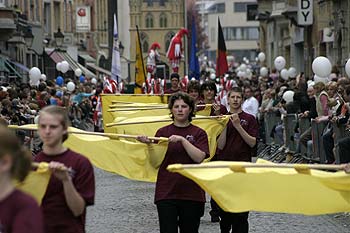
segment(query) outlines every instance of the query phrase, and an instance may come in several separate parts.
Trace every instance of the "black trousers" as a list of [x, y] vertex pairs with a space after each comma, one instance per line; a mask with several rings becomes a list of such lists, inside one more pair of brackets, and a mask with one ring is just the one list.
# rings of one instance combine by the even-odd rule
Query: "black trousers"
[[231, 228], [232, 229], [232, 233], [248, 233], [249, 231], [249, 225], [248, 220], [249, 212], [235, 213], [226, 212], [222, 210], [220, 212], [220, 225], [221, 233], [230, 233]]
[[160, 233], [178, 233], [178, 229], [180, 229], [180, 233], [198, 233], [201, 218], [204, 214], [204, 207], [205, 203], [201, 202], [194, 201], [180, 200], [164, 200], [156, 202], [158, 213], [159, 219]]
[[338, 141], [339, 155], [340, 159], [340, 163], [349, 163], [350, 161], [350, 137], [345, 137], [347, 138], [343, 138]]

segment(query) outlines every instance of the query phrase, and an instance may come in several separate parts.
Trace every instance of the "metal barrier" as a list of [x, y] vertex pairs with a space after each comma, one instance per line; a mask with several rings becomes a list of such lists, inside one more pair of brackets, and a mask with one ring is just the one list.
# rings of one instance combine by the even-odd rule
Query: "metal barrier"
[[[300, 136], [311, 127], [310, 119], [308, 118], [303, 117], [298, 119], [299, 125]], [[307, 148], [305, 147], [299, 142], [300, 146], [300, 153], [303, 155], [307, 154]]]
[[280, 144], [282, 142], [279, 142], [270, 136], [271, 134], [272, 129], [278, 124], [279, 124], [281, 120], [280, 116], [277, 116], [276, 112], [268, 112], [264, 114], [264, 118], [265, 136], [265, 140], [267, 144], [276, 143]]
[[294, 139], [295, 129], [297, 122], [297, 115], [295, 114], [287, 114], [283, 119], [284, 128], [285, 142], [286, 147], [291, 151], [295, 151], [296, 149], [296, 142]]
[[317, 122], [313, 120], [311, 121], [312, 133], [313, 150], [314, 154], [313, 157], [314, 159], [318, 159], [319, 157], [320, 163], [325, 163], [326, 161], [326, 157], [323, 145], [322, 138], [322, 134], [324, 129], [326, 125], [326, 122], [317, 123]]
[[339, 140], [345, 137], [345, 125], [339, 125], [336, 123], [332, 123], [334, 138], [334, 145], [335, 151], [334, 155], [335, 157], [335, 161], [338, 165], [340, 162], [340, 157], [339, 150], [337, 145], [338, 145]]

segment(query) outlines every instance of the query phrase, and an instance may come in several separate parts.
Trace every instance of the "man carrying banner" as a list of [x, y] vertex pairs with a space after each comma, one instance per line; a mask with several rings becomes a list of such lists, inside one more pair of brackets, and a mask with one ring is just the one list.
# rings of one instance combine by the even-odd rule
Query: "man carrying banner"
[[35, 232], [40, 233], [44, 232], [42, 214], [36, 201], [31, 197], [21, 191], [17, 190], [12, 179], [22, 182], [28, 174], [31, 168], [31, 154], [23, 147], [14, 133], [9, 131], [8, 129], [1, 125], [0, 130], [0, 190], [0, 232], [17, 232], [26, 233]]
[[[171, 112], [171, 116], [174, 122], [167, 126], [161, 128], [156, 132], [156, 137], [165, 137], [169, 138], [169, 145], [164, 159], [159, 169], [157, 178], [155, 194], [155, 202], [157, 206], [159, 219], [160, 231], [162, 233], [178, 232], [179, 227], [181, 232], [185, 232], [198, 233], [200, 222], [200, 218], [204, 215], [205, 193], [199, 186], [189, 179], [179, 174], [170, 172], [166, 169], [169, 164], [193, 164], [200, 163], [209, 156], [208, 136], [205, 131], [198, 127], [191, 124], [195, 109], [194, 100], [186, 93], [179, 92], [174, 94], [170, 97], [168, 107]], [[139, 136], [138, 140], [148, 143], [151, 141], [145, 136]]]
[[38, 132], [40, 137], [43, 142], [43, 150], [33, 159], [37, 162], [47, 162], [52, 173], [46, 192], [43, 198], [41, 206], [44, 216], [45, 233], [55, 232], [78, 233], [85, 232], [85, 224], [86, 206], [94, 204], [95, 184], [93, 168], [89, 160], [81, 155], [63, 146], [63, 142], [68, 138], [68, 116], [63, 108], [55, 106], [49, 106], [41, 110], [38, 125]]
[[[256, 143], [256, 139], [258, 132], [258, 125], [256, 119], [252, 115], [242, 111], [242, 103], [243, 97], [241, 88], [237, 87], [233, 87], [227, 94], [230, 110], [229, 114], [232, 114], [229, 122], [217, 140], [218, 144], [218, 148], [220, 151], [217, 158], [222, 161], [244, 161], [251, 162], [251, 158], [252, 150]], [[232, 232], [241, 233], [247, 233], [249, 230], [248, 218], [249, 212], [237, 213], [232, 213], [226, 212], [221, 209], [220, 212], [220, 228], [222, 233], [229, 233], [232, 227]]]

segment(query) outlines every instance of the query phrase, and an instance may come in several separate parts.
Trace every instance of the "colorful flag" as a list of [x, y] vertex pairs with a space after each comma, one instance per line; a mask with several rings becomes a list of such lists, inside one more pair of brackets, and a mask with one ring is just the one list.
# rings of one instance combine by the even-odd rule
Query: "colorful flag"
[[120, 42], [118, 38], [118, 30], [117, 25], [116, 14], [114, 14], [114, 27], [113, 36], [114, 40], [113, 42], [112, 59], [111, 72], [112, 76], [111, 78], [117, 82], [118, 82], [120, 77], [121, 77], [121, 64], [120, 59], [119, 44]]
[[218, 17], [218, 44], [217, 51], [216, 72], [216, 76], [221, 76], [225, 74], [228, 70], [227, 57], [226, 51], [227, 53], [225, 42], [221, 25], [220, 20]]
[[196, 43], [197, 45], [197, 39], [196, 22], [194, 16], [192, 16], [192, 20], [191, 37], [191, 49], [190, 53], [189, 70], [189, 78], [195, 77], [198, 80], [200, 76], [200, 72], [198, 59], [197, 52], [197, 48]]
[[138, 26], [136, 26], [137, 31], [136, 40], [136, 54], [135, 73], [135, 86], [134, 93], [137, 94], [141, 94], [142, 92], [142, 86], [143, 84], [146, 80], [146, 73], [144, 64], [143, 59], [142, 51], [141, 47], [141, 43], [139, 33]]
[[[310, 169], [307, 174], [304, 170], [297, 171], [293, 168], [257, 168], [249, 167], [236, 171], [231, 170], [229, 166], [243, 166], [252, 163], [244, 162], [235, 162], [215, 161], [195, 166], [198, 168], [183, 168], [181, 164], [170, 165], [167, 169], [181, 174], [194, 181], [206, 191], [217, 202], [220, 207], [229, 212], [260, 211], [312, 215], [316, 215], [343, 212], [350, 212], [350, 175], [343, 171], [333, 172], [328, 172]], [[259, 160], [257, 163], [267, 163]], [[203, 166], [209, 166], [212, 168], [203, 168]]]

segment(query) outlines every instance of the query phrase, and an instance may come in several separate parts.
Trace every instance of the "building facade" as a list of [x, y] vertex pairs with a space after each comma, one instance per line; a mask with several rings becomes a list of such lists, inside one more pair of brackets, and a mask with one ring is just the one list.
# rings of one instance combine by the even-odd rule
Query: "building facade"
[[214, 61], [216, 60], [217, 41], [218, 33], [218, 18], [220, 19], [227, 50], [227, 55], [233, 55], [239, 62], [244, 56], [250, 60], [254, 60], [257, 54], [259, 37], [259, 22], [255, 20], [247, 20], [247, 5], [256, 4], [256, 0], [220, 0], [209, 6], [206, 11], [207, 17], [207, 28], [209, 44], [210, 47], [208, 51], [208, 59]]
[[350, 50], [349, 25], [350, 17], [349, 13], [350, 1], [346, 0], [341, 1], [333, 0], [305, 1], [305, 4], [312, 4], [313, 11], [312, 24], [308, 25], [300, 25], [297, 18], [298, 4], [298, 0], [282, 0], [276, 1], [258, 0], [258, 18], [260, 22], [260, 50], [266, 53], [266, 66], [273, 67], [274, 59], [278, 56], [284, 56], [286, 60], [286, 67], [294, 66], [298, 72], [305, 72], [307, 76], [312, 76], [312, 71], [311, 67], [313, 59], [319, 56], [326, 56], [337, 69], [343, 72], [344, 66], [347, 59], [350, 55]]
[[[185, 0], [178, 1], [166, 0], [129, 0], [130, 14], [130, 54], [132, 62], [131, 63], [131, 82], [134, 82], [135, 73], [136, 41], [136, 26], [138, 26], [139, 30], [144, 61], [146, 61], [149, 48], [152, 43], [156, 42], [160, 44], [161, 48], [160, 50], [161, 60], [158, 65], [157, 73], [157, 77], [164, 78], [169, 78], [169, 66], [168, 61], [165, 55], [170, 43], [171, 39], [177, 32], [180, 28], [186, 28], [185, 4]], [[185, 75], [186, 67], [188, 56], [189, 55], [185, 54], [185, 60], [181, 62], [179, 73], [181, 75]], [[183, 47], [187, 47], [187, 39], [184, 39]]]

